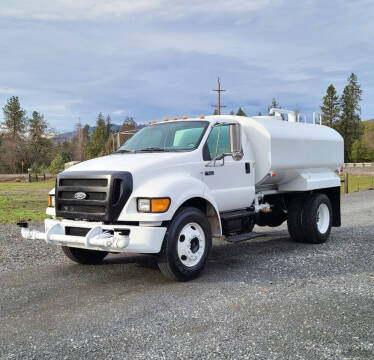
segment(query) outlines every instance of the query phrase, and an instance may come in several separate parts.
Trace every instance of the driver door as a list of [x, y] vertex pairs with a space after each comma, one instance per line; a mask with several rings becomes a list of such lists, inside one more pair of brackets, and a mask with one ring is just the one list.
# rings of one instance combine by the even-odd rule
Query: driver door
[[220, 212], [246, 208], [251, 206], [254, 196], [254, 169], [252, 169], [253, 162], [249, 160], [245, 150], [240, 160], [234, 160], [231, 155], [226, 155], [221, 159], [214, 162], [213, 160], [223, 154], [227, 154], [231, 152], [230, 135], [230, 124], [219, 124], [213, 127], [204, 146], [203, 155], [204, 160], [203, 179], [205, 183], [211, 192], [218, 206]]

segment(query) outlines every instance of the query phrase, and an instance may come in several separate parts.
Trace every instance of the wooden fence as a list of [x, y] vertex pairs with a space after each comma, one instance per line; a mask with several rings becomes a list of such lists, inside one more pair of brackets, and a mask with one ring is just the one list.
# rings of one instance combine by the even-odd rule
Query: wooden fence
[[48, 174], [37, 175], [31, 174], [0, 174], [0, 182], [35, 182], [44, 181], [55, 178], [55, 176]]

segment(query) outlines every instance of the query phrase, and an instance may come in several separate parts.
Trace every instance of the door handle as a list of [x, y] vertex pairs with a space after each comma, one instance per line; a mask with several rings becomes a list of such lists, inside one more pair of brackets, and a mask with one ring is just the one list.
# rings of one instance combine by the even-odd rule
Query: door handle
[[205, 171], [204, 175], [207, 176], [214, 175], [214, 171]]
[[250, 164], [251, 163], [247, 162], [245, 164], [245, 169], [246, 173], [250, 173]]

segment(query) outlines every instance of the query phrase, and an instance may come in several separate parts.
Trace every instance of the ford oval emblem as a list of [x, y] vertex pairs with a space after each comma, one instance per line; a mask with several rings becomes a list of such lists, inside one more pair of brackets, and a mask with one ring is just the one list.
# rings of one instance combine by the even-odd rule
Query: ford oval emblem
[[82, 200], [86, 198], [87, 196], [87, 194], [83, 192], [78, 192], [74, 194], [74, 198], [77, 200]]

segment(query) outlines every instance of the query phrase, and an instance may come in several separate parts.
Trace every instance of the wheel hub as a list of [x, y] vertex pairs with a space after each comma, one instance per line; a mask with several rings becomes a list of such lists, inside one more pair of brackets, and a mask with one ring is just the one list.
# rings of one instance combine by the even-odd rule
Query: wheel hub
[[185, 266], [190, 267], [197, 265], [203, 257], [205, 248], [205, 236], [204, 232], [202, 228], [199, 224], [195, 223], [189, 223], [184, 226], [180, 232], [178, 239], [177, 248], [178, 256], [180, 260]]
[[326, 233], [329, 227], [330, 223], [330, 212], [328, 207], [326, 204], [322, 203], [317, 210], [316, 219], [318, 231], [322, 234]]

